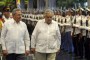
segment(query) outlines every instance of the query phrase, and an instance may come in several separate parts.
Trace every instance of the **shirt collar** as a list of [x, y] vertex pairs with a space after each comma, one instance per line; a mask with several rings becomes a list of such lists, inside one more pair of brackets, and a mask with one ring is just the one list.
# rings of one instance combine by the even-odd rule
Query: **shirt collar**
[[49, 25], [51, 25], [53, 23], [53, 19], [52, 22], [49, 24], [47, 24], [45, 21], [45, 19], [43, 20], [45, 24]]
[[12, 18], [13, 22], [13, 23], [18, 24], [20, 24], [21, 22], [21, 21], [18, 23], [13, 19]]

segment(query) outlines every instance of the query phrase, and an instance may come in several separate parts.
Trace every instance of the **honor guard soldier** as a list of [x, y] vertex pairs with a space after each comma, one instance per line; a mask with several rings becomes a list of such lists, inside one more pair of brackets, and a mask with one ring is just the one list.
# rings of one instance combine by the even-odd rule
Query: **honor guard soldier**
[[64, 17], [62, 16], [63, 12], [61, 10], [59, 11], [58, 12], [58, 16], [56, 20], [57, 21], [59, 25], [59, 29], [61, 33], [61, 49], [63, 49], [63, 41], [64, 43], [63, 36], [63, 30], [64, 26], [63, 28]]
[[84, 55], [84, 50], [83, 47], [84, 49], [84, 44], [86, 36], [86, 29], [85, 29], [87, 22], [86, 24], [87, 19], [85, 15], [86, 15], [85, 12], [86, 11], [82, 8], [81, 7], [82, 13], [82, 15], [80, 25], [80, 30], [81, 28], [80, 32], [81, 32], [79, 44], [78, 47], [79, 45], [79, 54], [81, 59], [83, 59]]
[[56, 17], [56, 22], [58, 22], [59, 16], [59, 10], [57, 10], [56, 12], [56, 16], [55, 19]]
[[82, 58], [82, 55], [81, 55], [83, 51], [81, 51], [82, 47], [80, 46], [83, 45], [79, 43], [81, 43], [82, 33], [81, 35], [82, 31], [80, 28], [80, 27], [82, 24], [83, 15], [82, 14], [82, 8], [81, 10], [80, 8], [76, 10], [76, 14], [73, 20], [73, 28], [74, 26], [73, 31], [73, 39], [74, 51], [76, 57], [78, 57]]
[[3, 12], [2, 10], [3, 16], [1, 17], [5, 20], [3, 21], [11, 20], [10, 15], [10, 8], [6, 6], [4, 7], [3, 8]]
[[63, 23], [64, 17], [62, 16], [63, 12], [61, 11], [58, 12], [58, 17], [57, 22], [58, 22], [61, 34], [62, 34], [63, 27]]
[[57, 10], [54, 10], [54, 13], [53, 20], [56, 21]]
[[67, 9], [69, 10], [66, 10], [66, 14], [64, 22], [64, 34], [65, 32], [64, 37], [64, 50], [68, 52], [68, 53], [72, 53], [73, 51], [73, 46], [71, 34], [72, 32], [72, 16], [71, 9]]
[[90, 60], [90, 9], [87, 9], [87, 14], [86, 27], [86, 34], [85, 47], [85, 56], [86, 60]]

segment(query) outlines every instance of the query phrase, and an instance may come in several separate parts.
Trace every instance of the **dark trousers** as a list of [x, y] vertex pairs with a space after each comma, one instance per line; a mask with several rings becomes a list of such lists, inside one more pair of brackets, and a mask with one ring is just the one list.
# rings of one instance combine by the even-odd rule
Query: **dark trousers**
[[85, 36], [82, 36], [80, 40], [78, 42], [78, 46], [79, 48], [78, 49], [80, 58], [83, 58], [84, 54], [84, 46]]
[[79, 53], [78, 48], [79, 50], [78, 44], [79, 38], [79, 34], [73, 36], [73, 40], [74, 52], [75, 56], [79, 56]]
[[25, 60], [25, 55], [23, 54], [17, 54], [11, 53], [13, 54], [9, 54], [6, 56], [6, 60]]
[[88, 60], [90, 60], [90, 38], [87, 38], [85, 42], [85, 58]]

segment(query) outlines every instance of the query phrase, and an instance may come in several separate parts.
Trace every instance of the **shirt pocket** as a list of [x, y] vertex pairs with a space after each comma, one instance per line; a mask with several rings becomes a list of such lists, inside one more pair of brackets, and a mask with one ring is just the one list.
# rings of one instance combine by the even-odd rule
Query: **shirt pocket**
[[45, 33], [46, 31], [47, 30], [43, 28], [39, 28], [39, 32], [41, 33]]
[[51, 35], [56, 35], [56, 29], [51, 29], [49, 33]]
[[23, 28], [20, 27], [18, 32], [20, 35], [19, 34], [20, 37], [24, 36], [25, 32], [26, 32], [25, 28], [21, 27]]
[[37, 42], [38, 46], [40, 46], [44, 47], [46, 44], [45, 40], [38, 40], [38, 44]]
[[10, 41], [6, 42], [7, 51], [8, 50], [14, 50], [15, 48], [15, 42], [11, 41]]
[[11, 26], [9, 26], [7, 27], [8, 31], [8, 32], [12, 32], [15, 31], [15, 27]]
[[49, 46], [47, 46], [51, 49], [53, 49], [57, 48], [57, 41], [55, 40], [53, 40], [49, 42]]

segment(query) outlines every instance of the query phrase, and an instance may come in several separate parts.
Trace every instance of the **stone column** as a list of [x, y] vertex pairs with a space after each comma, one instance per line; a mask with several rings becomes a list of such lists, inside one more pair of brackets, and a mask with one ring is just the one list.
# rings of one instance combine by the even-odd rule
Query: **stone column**
[[52, 9], [56, 8], [56, 0], [51, 1], [53, 0], [37, 0], [37, 9], [49, 8]]
[[39, 0], [37, 0], [37, 9], [39, 9], [39, 4], [40, 4]]
[[43, 9], [45, 5], [45, 1], [44, 0], [40, 0], [40, 5], [41, 3], [40, 7], [41, 5], [41, 9]]
[[33, 0], [28, 0], [28, 9], [33, 9]]
[[53, 0], [52, 4], [52, 8], [55, 9], [56, 7], [56, 0]]
[[47, 2], [46, 2], [49, 9], [55, 9], [56, 7], [56, 0], [47, 0]]
[[52, 2], [51, 0], [48, 0], [48, 8], [51, 8]]
[[20, 0], [20, 5], [21, 9], [25, 10], [23, 9], [25, 9], [25, 1], [24, 0]]
[[47, 0], [45, 0], [45, 8], [47, 9], [49, 5], [48, 4], [49, 1]]
[[87, 0], [88, 4], [89, 9], [90, 7], [90, 0]]
[[43, 9], [44, 7], [44, 0], [37, 0], [37, 9]]

